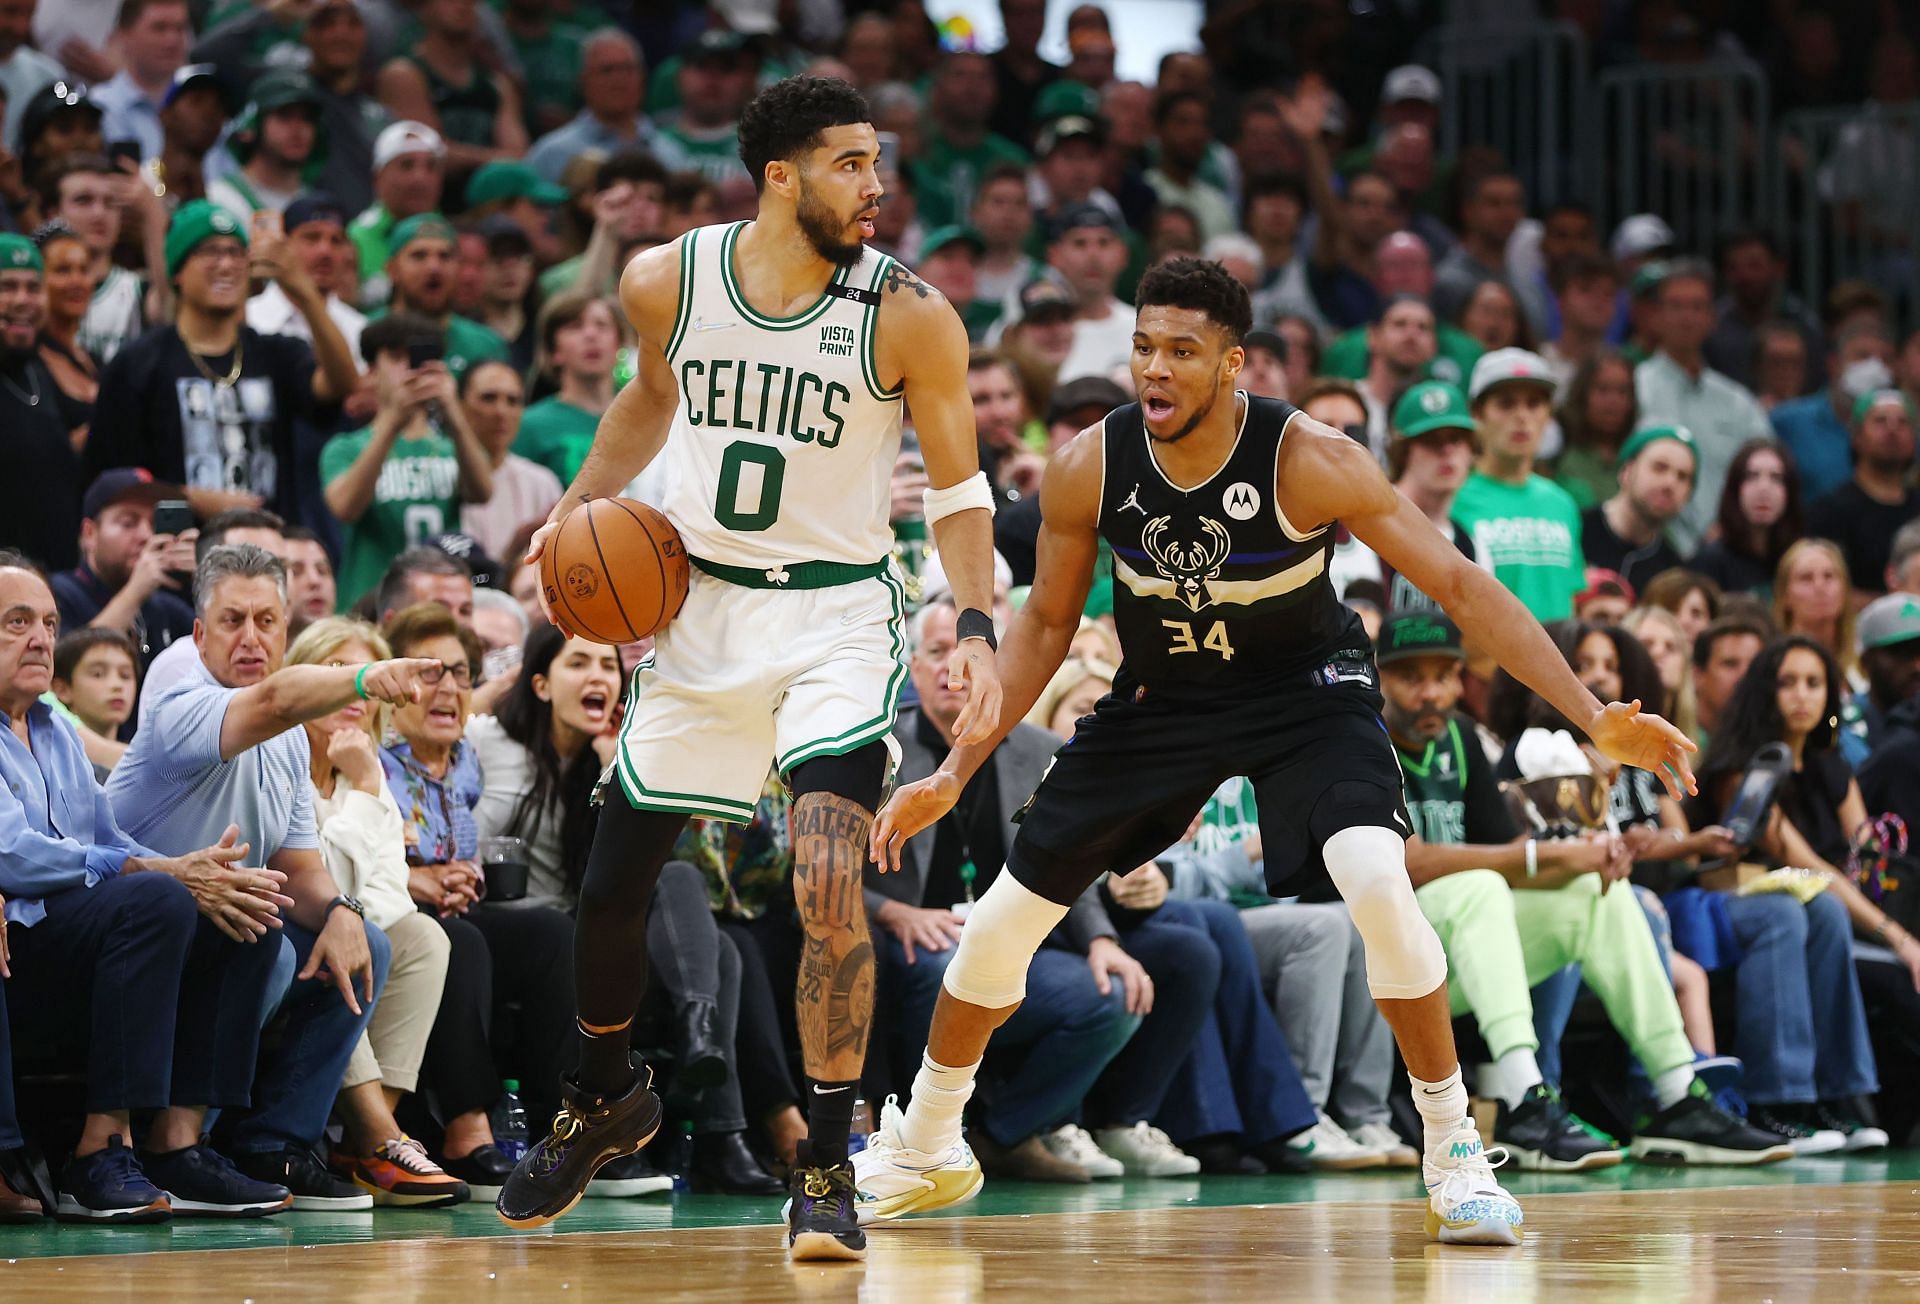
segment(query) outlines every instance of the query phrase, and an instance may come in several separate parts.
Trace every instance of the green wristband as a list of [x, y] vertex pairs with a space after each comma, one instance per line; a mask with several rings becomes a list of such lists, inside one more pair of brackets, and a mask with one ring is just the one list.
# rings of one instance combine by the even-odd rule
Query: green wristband
[[354, 690], [357, 697], [362, 700], [369, 699], [364, 687], [365, 676], [373, 663], [368, 663], [360, 667], [356, 674], [354, 681]]

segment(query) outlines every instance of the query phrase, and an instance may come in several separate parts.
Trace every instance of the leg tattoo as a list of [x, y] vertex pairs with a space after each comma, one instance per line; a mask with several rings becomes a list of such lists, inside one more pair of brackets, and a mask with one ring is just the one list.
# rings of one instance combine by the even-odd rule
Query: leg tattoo
[[796, 992], [797, 1019], [808, 1076], [837, 1081], [859, 1078], [866, 1051], [873, 1006], [874, 964], [862, 893], [862, 866], [872, 814], [856, 802], [825, 792], [808, 792], [795, 803], [792, 816], [795, 863], [795, 896], [805, 933]]

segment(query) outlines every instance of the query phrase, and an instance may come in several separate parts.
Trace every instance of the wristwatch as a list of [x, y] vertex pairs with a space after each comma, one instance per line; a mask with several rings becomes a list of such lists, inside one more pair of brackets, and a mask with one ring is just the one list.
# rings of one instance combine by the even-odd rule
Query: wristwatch
[[330, 917], [335, 908], [343, 907], [349, 909], [364, 921], [365, 915], [364, 905], [356, 898], [348, 895], [338, 895], [329, 901], [326, 911], [326, 919]]

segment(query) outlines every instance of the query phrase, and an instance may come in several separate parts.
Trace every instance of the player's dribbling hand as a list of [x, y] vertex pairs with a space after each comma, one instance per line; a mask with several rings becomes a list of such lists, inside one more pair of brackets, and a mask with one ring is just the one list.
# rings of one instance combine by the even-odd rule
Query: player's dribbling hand
[[997, 666], [997, 653], [981, 638], [968, 638], [958, 642], [949, 657], [947, 665], [948, 686], [951, 691], [968, 690], [968, 700], [953, 724], [956, 745], [971, 745], [983, 742], [991, 736], [998, 724], [1002, 699], [1002, 688]]
[[1670, 796], [1678, 801], [1698, 791], [1689, 757], [1698, 748], [1682, 731], [1658, 715], [1643, 713], [1638, 698], [1631, 703], [1611, 702], [1589, 720], [1586, 730], [1594, 745], [1612, 760], [1649, 771], [1661, 780]]
[[875, 818], [870, 835], [870, 857], [881, 872], [897, 871], [901, 864], [901, 850], [911, 837], [934, 824], [954, 807], [963, 787], [957, 777], [943, 770], [936, 770], [931, 776], [896, 789]]
[[[523, 561], [524, 565], [538, 567], [545, 550], [562, 522], [558, 519], [549, 519], [531, 535]], [[535, 592], [540, 608], [548, 623], [564, 629], [556, 619], [547, 599], [544, 585], [536, 583]]]

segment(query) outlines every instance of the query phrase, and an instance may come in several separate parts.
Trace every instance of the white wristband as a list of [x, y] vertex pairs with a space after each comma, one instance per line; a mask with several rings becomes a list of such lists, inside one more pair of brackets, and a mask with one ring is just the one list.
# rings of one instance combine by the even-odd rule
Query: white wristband
[[1537, 876], [1538, 866], [1537, 843], [1536, 839], [1528, 838], [1525, 847], [1525, 867], [1527, 879], [1532, 879]]
[[949, 487], [939, 489], [929, 488], [923, 492], [923, 513], [927, 524], [931, 526], [948, 516], [965, 510], [984, 509], [991, 516], [995, 509], [992, 488], [984, 472], [976, 472], [973, 476]]

